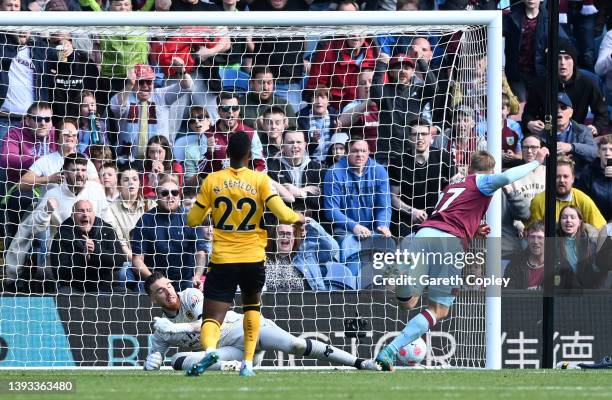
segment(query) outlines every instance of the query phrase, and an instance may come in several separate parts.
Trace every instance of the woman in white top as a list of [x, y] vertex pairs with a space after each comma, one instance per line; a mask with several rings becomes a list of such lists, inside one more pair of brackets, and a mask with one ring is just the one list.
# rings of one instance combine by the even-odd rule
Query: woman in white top
[[118, 183], [119, 195], [117, 199], [110, 204], [110, 210], [113, 217], [111, 224], [116, 230], [118, 239], [121, 244], [123, 252], [130, 258], [132, 254], [130, 247], [130, 232], [143, 214], [156, 204], [152, 201], [143, 198], [141, 188], [138, 171], [134, 169], [126, 169], [118, 174]]

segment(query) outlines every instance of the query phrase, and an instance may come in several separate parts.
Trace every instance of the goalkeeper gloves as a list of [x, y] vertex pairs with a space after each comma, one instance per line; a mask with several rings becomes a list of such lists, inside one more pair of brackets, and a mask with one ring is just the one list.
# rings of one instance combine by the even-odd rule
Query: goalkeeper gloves
[[161, 333], [168, 333], [172, 334], [179, 333], [189, 333], [193, 331], [192, 325], [187, 323], [174, 323], [167, 319], [168, 318], [155, 317], [154, 329]]
[[149, 354], [146, 359], [144, 366], [144, 370], [146, 371], [159, 370], [163, 362], [163, 357], [160, 352], [156, 352]]

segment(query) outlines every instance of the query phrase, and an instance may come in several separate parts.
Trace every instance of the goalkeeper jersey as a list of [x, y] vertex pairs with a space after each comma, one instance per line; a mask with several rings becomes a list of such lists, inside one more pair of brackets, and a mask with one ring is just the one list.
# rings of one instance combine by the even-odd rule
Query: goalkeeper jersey
[[[163, 355], [167, 352], [170, 347], [174, 346], [178, 347], [179, 351], [202, 351], [200, 340], [200, 332], [195, 332], [189, 333], [165, 333], [155, 332], [151, 341], [151, 347], [148, 353], [159, 352]], [[204, 297], [201, 290], [190, 288], [177, 293], [181, 306], [179, 310], [175, 315], [164, 311], [164, 316], [173, 323], [192, 323], [202, 318]], [[218, 348], [229, 346], [242, 348], [244, 336], [243, 331], [243, 315], [232, 311], [228, 311], [221, 326], [221, 335], [218, 344]], [[274, 322], [261, 316], [261, 327], [271, 326], [275, 326]]]
[[[204, 298], [203, 294], [200, 290], [193, 288], [189, 288], [177, 293], [180, 300], [181, 306], [178, 312], [174, 315], [168, 313], [164, 310], [165, 317], [173, 323], [190, 323], [202, 319]], [[230, 328], [239, 323], [241, 327], [243, 316], [232, 311], [228, 311], [225, 317], [221, 329]]]
[[212, 173], [203, 182], [194, 207], [190, 211], [188, 218], [188, 225], [193, 226], [200, 225], [210, 209], [213, 222], [213, 241], [211, 261], [216, 264], [233, 263], [251, 263], [265, 260], [265, 249], [267, 245], [267, 233], [262, 224], [262, 219], [265, 206], [268, 206], [281, 222], [291, 224], [299, 221], [299, 216], [284, 204], [278, 195], [270, 179], [266, 174], [253, 171], [244, 167], [237, 169], [230, 167], [223, 170]]
[[202, 318], [203, 310], [203, 303], [204, 299], [203, 294], [200, 290], [193, 288], [189, 288], [177, 293], [181, 305], [179, 311], [174, 315], [170, 314], [164, 310], [164, 316], [173, 323], [188, 323], [196, 321]]

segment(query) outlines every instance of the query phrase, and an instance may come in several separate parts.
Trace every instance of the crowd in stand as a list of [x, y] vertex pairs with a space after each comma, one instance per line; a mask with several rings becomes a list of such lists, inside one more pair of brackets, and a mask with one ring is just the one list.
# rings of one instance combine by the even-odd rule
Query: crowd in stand
[[[224, 28], [186, 27], [180, 34], [157, 38], [130, 31], [85, 36], [59, 32], [45, 34], [16, 31], [0, 32], [0, 190], [5, 290], [58, 292], [142, 291], [142, 280], [157, 270], [173, 280], [177, 290], [192, 286], [205, 269], [212, 244], [212, 225], [188, 228], [185, 217], [205, 176], [228, 166], [226, 151], [229, 136], [244, 131], [251, 139], [251, 168], [268, 174], [283, 200], [309, 217], [305, 230], [296, 235], [292, 227], [267, 218], [269, 239], [267, 291], [360, 289], [371, 287], [371, 267], [367, 262], [374, 252], [394, 251], [400, 238], [413, 234], [436, 206], [438, 195], [448, 184], [465, 176], [472, 152], [486, 148], [486, 131], [486, 54], [471, 55], [470, 79], [458, 79], [461, 33], [441, 34], [256, 37], [230, 35]], [[571, 289], [612, 289], [612, 134], [612, 29], [612, 8], [606, 0], [561, 0], [559, 57], [557, 196], [559, 287]], [[548, 26], [545, 4], [539, 0], [338, 0], [133, 0], [0, 0], [0, 11], [144, 11], [311, 11], [504, 9], [505, 63], [502, 110], [503, 169], [532, 161], [538, 149], [546, 144], [544, 106], [545, 61]], [[547, 165], [503, 189], [503, 256], [513, 289], [539, 288], [543, 278], [545, 169]]]

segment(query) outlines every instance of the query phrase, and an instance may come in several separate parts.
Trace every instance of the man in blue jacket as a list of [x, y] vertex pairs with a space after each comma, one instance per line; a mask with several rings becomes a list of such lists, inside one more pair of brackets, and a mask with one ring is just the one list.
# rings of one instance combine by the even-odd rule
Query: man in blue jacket
[[[199, 284], [200, 280], [208, 261], [203, 227], [192, 228], [187, 225], [187, 215], [181, 207], [179, 186], [175, 176], [167, 175], [161, 178], [156, 191], [157, 195], [157, 206], [141, 216], [131, 233], [132, 263], [133, 276], [143, 280], [156, 271], [161, 272], [171, 280], [173, 285], [178, 292]], [[128, 272], [127, 277], [132, 278]]]
[[[369, 151], [367, 142], [361, 138], [349, 141], [349, 155], [339, 161], [327, 171], [324, 181], [324, 205], [326, 218], [333, 223], [333, 232], [341, 248], [341, 261], [345, 262], [352, 255], [360, 251], [359, 242], [374, 235], [391, 236], [389, 228], [391, 215], [391, 201], [388, 174], [384, 167], [373, 160], [369, 158]], [[358, 274], [359, 270], [352, 273]]]

